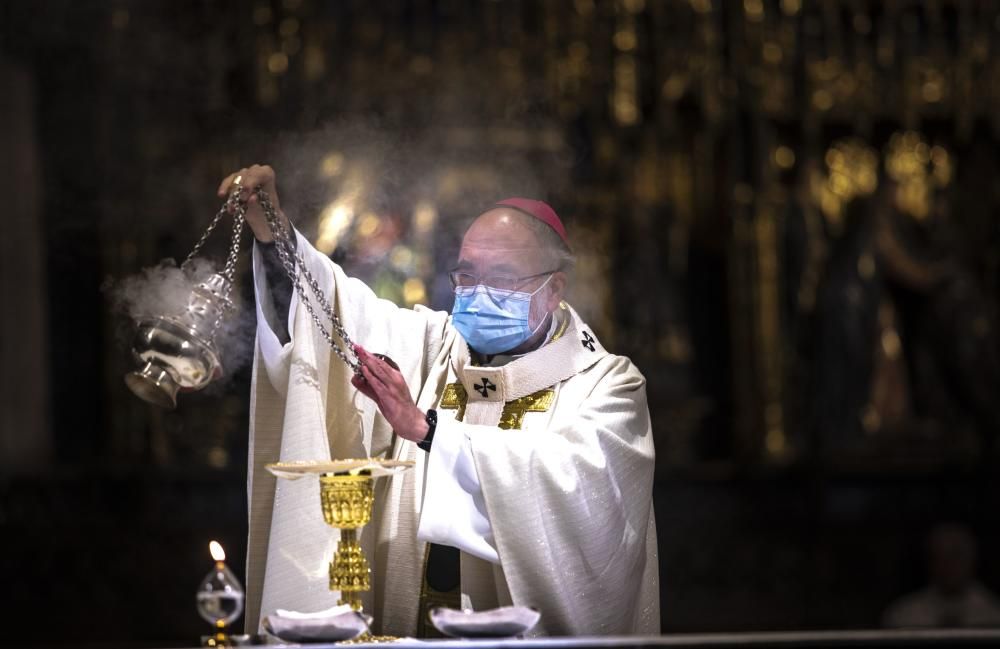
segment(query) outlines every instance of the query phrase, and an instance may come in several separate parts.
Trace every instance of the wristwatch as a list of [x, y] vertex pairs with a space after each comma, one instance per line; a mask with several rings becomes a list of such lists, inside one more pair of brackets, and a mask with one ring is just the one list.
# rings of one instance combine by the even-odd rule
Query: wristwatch
[[424, 439], [417, 443], [418, 447], [426, 452], [430, 451], [437, 424], [437, 412], [433, 409], [429, 409], [425, 415], [425, 420], [428, 425], [428, 430]]

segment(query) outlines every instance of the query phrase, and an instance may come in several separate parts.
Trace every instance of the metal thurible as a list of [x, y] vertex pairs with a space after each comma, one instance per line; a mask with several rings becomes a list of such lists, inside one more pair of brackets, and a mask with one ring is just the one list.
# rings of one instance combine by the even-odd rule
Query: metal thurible
[[125, 381], [130, 390], [145, 401], [166, 408], [176, 407], [177, 393], [181, 390], [199, 390], [222, 374], [222, 367], [215, 341], [215, 337], [224, 319], [233, 307], [230, 297], [245, 219], [246, 204], [240, 200], [240, 188], [238, 184], [180, 267], [186, 269], [225, 215], [232, 212], [234, 217], [228, 259], [222, 272], [212, 274], [193, 289], [184, 312], [144, 318], [138, 322], [132, 348], [133, 355], [140, 368], [125, 375]]
[[[126, 385], [143, 400], [167, 408], [176, 407], [178, 391], [199, 390], [223, 373], [215, 338], [223, 321], [233, 308], [230, 298], [250, 194], [257, 197], [271, 231], [281, 263], [312, 320], [333, 351], [356, 373], [361, 369], [350, 336], [331, 306], [319, 284], [307, 267], [301, 254], [296, 254], [290, 233], [281, 223], [268, 194], [260, 187], [246, 190], [238, 176], [225, 202], [181, 265], [186, 270], [225, 216], [230, 213], [234, 218], [229, 250], [223, 270], [213, 274], [193, 289], [183, 313], [162, 315], [142, 319], [138, 323], [131, 351], [140, 368], [125, 375]], [[329, 329], [314, 306], [314, 301], [329, 323]], [[305, 291], [308, 285], [312, 297]]]

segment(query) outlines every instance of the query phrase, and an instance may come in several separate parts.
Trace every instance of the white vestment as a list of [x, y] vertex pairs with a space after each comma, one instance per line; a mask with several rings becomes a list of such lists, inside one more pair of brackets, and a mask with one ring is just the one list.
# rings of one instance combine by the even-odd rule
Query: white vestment
[[445, 312], [403, 309], [376, 297], [364, 283], [351, 278], [298, 234], [297, 248], [354, 340], [370, 351], [386, 353], [397, 363], [420, 410], [437, 409], [438, 424], [430, 453], [395, 435], [374, 404], [350, 384], [352, 371], [332, 353], [296, 295], [287, 316], [291, 342], [281, 346], [267, 321], [275, 322], [258, 248], [254, 253], [259, 325], [252, 387], [248, 495], [250, 504], [246, 618], [248, 629], [257, 630], [261, 617], [281, 608], [312, 612], [335, 605], [339, 594], [328, 590], [328, 565], [339, 535], [322, 521], [317, 480], [278, 481], [262, 468], [269, 462], [377, 456], [416, 461], [415, 470], [376, 483], [375, 515], [359, 536], [373, 571], [372, 590], [363, 596], [364, 608], [375, 616], [374, 632], [414, 636], [428, 541], [460, 548], [462, 606], [480, 610], [513, 603], [537, 607], [543, 615], [534, 635], [655, 634], [659, 632], [658, 561], [651, 499], [654, 452], [643, 377], [627, 358], [609, 354], [572, 308], [561, 309], [561, 330], [544, 346], [500, 367], [474, 366], [468, 348]]

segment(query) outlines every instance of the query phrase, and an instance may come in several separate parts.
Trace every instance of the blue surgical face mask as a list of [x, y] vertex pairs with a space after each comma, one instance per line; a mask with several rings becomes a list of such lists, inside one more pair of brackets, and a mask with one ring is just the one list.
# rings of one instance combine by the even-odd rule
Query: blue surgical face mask
[[550, 276], [540, 287], [531, 293], [490, 289], [481, 284], [471, 287], [456, 287], [454, 305], [452, 311], [452, 323], [472, 349], [482, 354], [493, 355], [509, 351], [519, 346], [532, 337], [547, 319], [542, 319], [534, 329], [530, 328], [529, 320], [532, 297], [544, 288], [552, 276]]

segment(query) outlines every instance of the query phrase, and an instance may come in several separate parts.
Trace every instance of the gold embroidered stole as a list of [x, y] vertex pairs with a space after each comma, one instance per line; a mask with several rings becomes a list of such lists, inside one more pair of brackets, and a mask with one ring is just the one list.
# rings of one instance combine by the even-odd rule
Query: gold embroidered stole
[[[524, 416], [526, 412], [547, 412], [554, 402], [555, 390], [551, 388], [546, 388], [532, 394], [521, 397], [505, 403], [498, 427], [507, 430], [517, 430], [521, 429]], [[468, 395], [463, 385], [459, 381], [446, 385], [438, 409], [453, 409], [458, 411], [455, 417], [456, 421], [463, 421]]]

